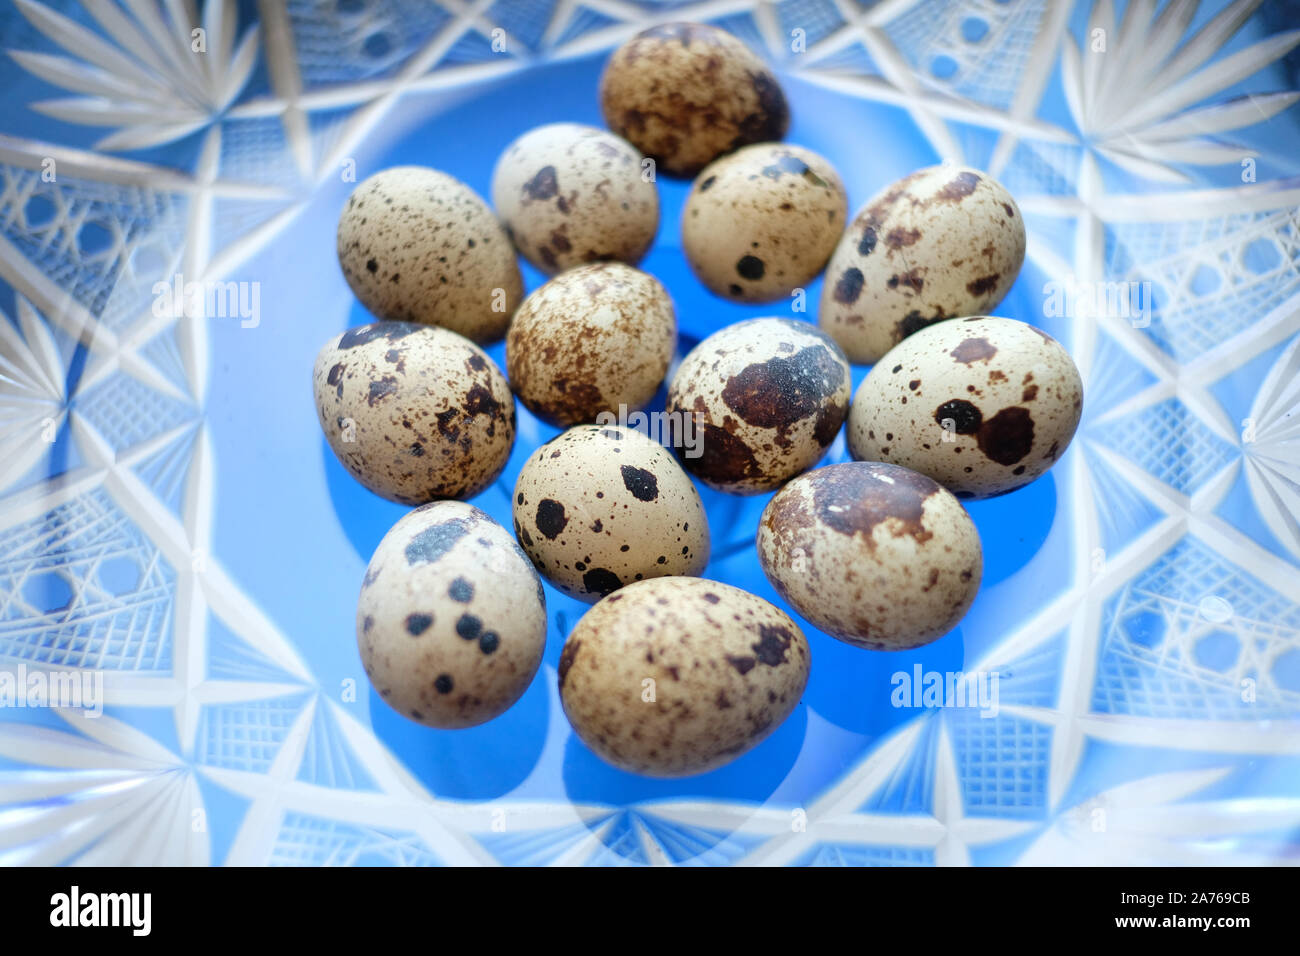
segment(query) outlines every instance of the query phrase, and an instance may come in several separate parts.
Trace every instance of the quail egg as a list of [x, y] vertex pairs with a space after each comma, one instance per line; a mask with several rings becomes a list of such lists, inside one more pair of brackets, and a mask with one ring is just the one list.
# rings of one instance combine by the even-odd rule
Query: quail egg
[[516, 481], [513, 513], [516, 536], [537, 569], [564, 593], [590, 603], [634, 581], [670, 575], [700, 575], [708, 561], [710, 537], [703, 506], [693, 483], [665, 448], [642, 433], [620, 426], [583, 425], [572, 428], [537, 449], [524, 465]]
[[697, 456], [689, 446], [680, 454], [684, 467], [711, 487], [731, 493], [755, 494], [771, 490], [820, 461], [847, 416], [851, 392], [850, 365], [831, 338], [809, 323], [777, 318], [762, 318], [734, 324], [708, 337], [685, 357], [672, 379], [667, 398], [667, 411], [690, 418], [699, 435]]
[[430, 726], [449, 729], [475, 726], [503, 713], [524, 693], [539, 667], [548, 626], [542, 584], [509, 532], [476, 507], [460, 502], [442, 501], [420, 507], [402, 517], [383, 538], [370, 561], [361, 590], [356, 621], [358, 646], [366, 673], [382, 699], [404, 716]]
[[659, 206], [655, 182], [640, 153], [626, 141], [606, 131], [573, 123], [558, 123], [537, 128], [516, 139], [499, 158], [492, 180], [493, 204], [520, 253], [544, 273], [553, 274], [576, 265], [599, 260], [615, 260], [636, 265], [648, 249], [658, 228]]
[[358, 184], [340, 215], [337, 233], [338, 258], [348, 284], [362, 304], [378, 318], [418, 322], [447, 328], [478, 342], [492, 342], [502, 337], [523, 294], [522, 279], [511, 244], [491, 210], [467, 185], [442, 172], [422, 167], [406, 166], [381, 171]]
[[1018, 489], [1047, 471], [1070, 443], [1081, 417], [1083, 393], [1080, 373], [1064, 348], [1053, 338], [1033, 326], [1005, 317], [972, 317], [940, 323], [917, 332], [890, 351], [861, 384], [851, 407], [848, 429], [849, 449], [856, 459], [891, 462], [926, 474], [963, 498], [989, 497]]
[[777, 607], [738, 588], [699, 578], [667, 577], [637, 582], [599, 601], [577, 624], [564, 646], [558, 671], [561, 701], [567, 717], [580, 739], [600, 757], [620, 769], [656, 777], [677, 777], [702, 773], [729, 763], [767, 738], [795, 709], [807, 682], [810, 662], [809, 646], [797, 625]]
[[676, 321], [672, 303], [663, 286], [654, 277], [621, 263], [593, 263], [563, 272], [529, 295], [516, 313], [506, 339], [506, 357], [509, 380], [522, 404], [545, 421], [563, 426], [594, 421], [603, 410], [613, 414], [640, 409], [653, 397], [668, 369], [676, 344]]
[[746, 147], [713, 163], [696, 180], [684, 206], [681, 230], [683, 250], [695, 275], [715, 294], [737, 301], [755, 303], [772, 302], [807, 284], [821, 272], [844, 230], [847, 202], [844, 186], [828, 161], [807, 149], [776, 143], [763, 143]]
[[504, 375], [479, 347], [448, 329], [394, 321], [382, 321], [350, 329], [326, 342], [316, 358], [313, 380], [315, 404], [322, 429], [333, 452], [355, 479], [377, 494], [403, 504], [421, 504], [437, 498], [468, 498], [480, 492], [500, 474], [511, 452], [515, 435], [515, 405]]
[[851, 362], [873, 363], [904, 338], [922, 327], [948, 318], [984, 314], [1000, 302], [1014, 283], [1026, 253], [1025, 227], [1015, 201], [1001, 185], [984, 172], [959, 166], [941, 165], [920, 170], [888, 186], [861, 209], [839, 243], [827, 267], [819, 313], [819, 324], [840, 343]]
[[900, 650], [924, 645], [946, 634], [960, 621], [974, 599], [982, 574], [982, 550], [975, 526], [957, 499], [936, 482], [907, 468], [880, 463], [850, 462], [816, 469], [795, 479], [774, 495], [761, 517], [756, 545], [762, 568], [777, 591], [810, 623], [848, 644], [879, 650]]
[[600, 103], [608, 127], [658, 162], [658, 167], [672, 176], [691, 176], [722, 154], [749, 144], [783, 139], [789, 124], [789, 107], [777, 79], [760, 58], [731, 33], [700, 23], [664, 23], [643, 31], [617, 49], [608, 62], [600, 82]]

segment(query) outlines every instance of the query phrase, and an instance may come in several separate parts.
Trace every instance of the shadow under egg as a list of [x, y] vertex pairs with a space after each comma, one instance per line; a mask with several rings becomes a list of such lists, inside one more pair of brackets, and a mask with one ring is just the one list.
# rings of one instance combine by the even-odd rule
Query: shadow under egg
[[1021, 489], [991, 498], [961, 502], [977, 526], [983, 551], [984, 569], [981, 587], [988, 587], [1009, 577], [1027, 565], [1044, 545], [1057, 514], [1057, 491], [1055, 478], [1050, 470]]
[[351, 475], [335, 455], [326, 438], [322, 434], [320, 441], [322, 460], [330, 501], [337, 519], [350, 543], [362, 561], [368, 563], [379, 543], [391, 527], [412, 508], [408, 506], [389, 501], [368, 490]]
[[[566, 797], [575, 804], [600, 804], [635, 812], [635, 805], [655, 801], [718, 801], [764, 803], [788, 777], [804, 746], [808, 723], [807, 710], [801, 703], [771, 735], [752, 750], [728, 764], [710, 772], [694, 776], [665, 779], [644, 776], [615, 768], [598, 757], [570, 730], [564, 753], [563, 775]], [[706, 855], [742, 826], [745, 821], [736, 815], [724, 825], [683, 827], [690, 835], [689, 842], [676, 842], [670, 846], [650, 835], [675, 863]], [[600, 834], [608, 849], [632, 862], [642, 862], [645, 853], [640, 840], [611, 839], [609, 816], [600, 815], [585, 821], [590, 831]]]
[[371, 686], [369, 703], [373, 732], [410, 773], [419, 779], [435, 798], [474, 800], [498, 799], [519, 787], [539, 763], [545, 744], [549, 721], [549, 705], [545, 669], [541, 667], [522, 697], [502, 714], [476, 727], [453, 730], [432, 729], [415, 723], [395, 712]]

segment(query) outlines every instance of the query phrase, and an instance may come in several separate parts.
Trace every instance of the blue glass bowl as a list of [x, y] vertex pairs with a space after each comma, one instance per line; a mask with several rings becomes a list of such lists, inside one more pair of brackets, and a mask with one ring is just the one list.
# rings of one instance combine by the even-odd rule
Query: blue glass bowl
[[[72, 674], [102, 683], [98, 707], [0, 706], [0, 862], [687, 864], [1245, 863], [1294, 861], [1300, 832], [1300, 607], [1295, 598], [1300, 539], [1296, 369], [1300, 368], [1300, 138], [1294, 38], [1274, 4], [1231, 31], [1209, 3], [1188, 23], [1111, 21], [1108, 5], [926, 1], [861, 9], [828, 0], [743, 4], [623, 3], [624, 19], [551, 0], [499, 1], [478, 17], [414, 0], [292, 1], [261, 25], [253, 3], [205, 6], [201, 69], [185, 58], [190, 31], [135, 13], [116, 31], [71, 2], [5, 10], [0, 148], [0, 675]], [[700, 15], [734, 32], [774, 62], [793, 108], [789, 138], [837, 165], [855, 209], [887, 182], [948, 157], [992, 172], [1019, 200], [1029, 233], [1029, 259], [998, 313], [1036, 323], [1070, 348], [1086, 379], [1085, 417], [1072, 447], [1049, 474], [1019, 492], [969, 505], [985, 548], [984, 586], [961, 627], [929, 646], [900, 654], [858, 651], [806, 626], [814, 663], [803, 703], [767, 741], [726, 768], [688, 780], [654, 781], [607, 767], [574, 737], [559, 708], [555, 670], [564, 638], [586, 607], [546, 587], [551, 627], [542, 672], [513, 710], [471, 731], [435, 732], [399, 718], [366, 683], [352, 624], [362, 572], [375, 545], [406, 509], [371, 496], [345, 473], [321, 437], [312, 403], [309, 374], [318, 346], [340, 329], [372, 320], [347, 289], [334, 257], [334, 224], [353, 183], [392, 164], [434, 165], [486, 195], [495, 158], [522, 131], [550, 121], [602, 124], [595, 88], [607, 51], [649, 22]], [[814, 321], [821, 280], [807, 288], [808, 313], [727, 303], [707, 293], [684, 265], [677, 225], [689, 182], [661, 178], [662, 227], [644, 267], [674, 296], [683, 353], [735, 320], [774, 314]], [[758, 568], [752, 541], [767, 496], [740, 499], [701, 488], [715, 543], [707, 574], [785, 607]], [[1047, 284], [1068, 280], [1139, 283], [1150, 309], [1145, 318], [1049, 315]], [[257, 300], [256, 316], [192, 319], [156, 313], [157, 282], [229, 280]], [[996, 707], [946, 707], [895, 693], [901, 682], [971, 672], [998, 675]], [[530, 451], [557, 432], [519, 409], [519, 439], [504, 475], [473, 502], [509, 527], [512, 483]], [[848, 459], [841, 435], [825, 463]]]

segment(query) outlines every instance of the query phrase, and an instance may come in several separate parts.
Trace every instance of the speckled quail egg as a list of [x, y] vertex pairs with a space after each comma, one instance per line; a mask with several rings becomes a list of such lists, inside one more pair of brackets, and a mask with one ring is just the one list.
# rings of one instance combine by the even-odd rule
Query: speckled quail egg
[[843, 231], [847, 207], [845, 190], [836, 172], [824, 158], [801, 147], [772, 143], [764, 143], [746, 147], [709, 165], [696, 180], [684, 206], [681, 230], [683, 250], [694, 273], [714, 294], [745, 303], [772, 302], [807, 284], [821, 272]]
[[816, 469], [795, 479], [774, 495], [761, 517], [756, 546], [762, 568], [778, 592], [809, 622], [846, 643], [878, 650], [900, 650], [924, 645], [944, 635], [959, 623], [975, 597], [982, 574], [982, 551], [975, 525], [956, 498], [935, 481], [905, 468], [881, 463], [851, 462]]
[[504, 375], [478, 346], [447, 329], [402, 322], [382, 321], [350, 329], [326, 342], [316, 358], [313, 380], [315, 404], [325, 437], [338, 459], [356, 479], [376, 494], [404, 504], [421, 504], [437, 498], [468, 498], [480, 492], [497, 477], [509, 457], [515, 437], [515, 405]]
[[566, 716], [582, 741], [603, 759], [621, 769], [650, 776], [677, 777], [702, 773], [729, 763], [764, 740], [794, 711], [806, 685], [810, 662], [809, 646], [797, 625], [777, 607], [738, 588], [699, 578], [667, 577], [635, 583], [601, 600], [579, 621], [564, 646], [558, 671], [561, 700]]
[[364, 669], [382, 699], [404, 716], [430, 726], [449, 729], [475, 726], [503, 713], [524, 693], [540, 665], [548, 626], [542, 582], [507, 530], [479, 509], [461, 502], [434, 502], [408, 513], [383, 537], [368, 566], [358, 602], [357, 639]]
[[378, 318], [419, 322], [446, 328], [479, 342], [495, 341], [503, 335], [523, 293], [522, 279], [511, 243], [490, 209], [465, 183], [437, 170], [406, 165], [382, 171], [359, 183], [341, 212], [337, 233], [338, 258], [347, 282], [363, 305]]
[[719, 156], [749, 144], [783, 139], [789, 125], [789, 107], [777, 79], [761, 59], [738, 39], [720, 28], [697, 23], [675, 22], [649, 28], [622, 45], [609, 59], [600, 82], [600, 102], [607, 126], [658, 162], [658, 168], [671, 175], [691, 176]]
[[668, 391], [667, 411], [690, 417], [699, 437], [696, 456], [688, 446], [680, 455], [684, 467], [712, 487], [727, 492], [753, 494], [770, 491], [820, 460], [838, 433], [848, 411], [851, 394], [850, 366], [835, 342], [810, 323], [778, 318], [762, 318], [734, 324], [706, 338], [680, 363]]
[[926, 474], [963, 498], [987, 497], [1015, 490], [1045, 473], [1066, 449], [1080, 420], [1083, 394], [1080, 374], [1067, 352], [1055, 339], [1031, 325], [1005, 318], [973, 317], [940, 323], [916, 333], [890, 351], [862, 382], [851, 406], [848, 429], [849, 448], [856, 459], [892, 462]]
[[657, 279], [622, 263], [592, 263], [560, 274], [530, 294], [514, 316], [506, 341], [507, 370], [512, 387], [522, 403], [543, 420], [563, 426], [595, 421], [601, 412], [633, 411], [642, 408], [653, 396], [667, 372], [676, 344], [676, 322], [672, 301]]
[[707, 563], [711, 544], [704, 510], [696, 489], [669, 451], [640, 432], [621, 426], [585, 425], [574, 427], [537, 449], [524, 465], [516, 481], [513, 513], [516, 536], [537, 569], [564, 593], [590, 603], [634, 581], [670, 575], [699, 575]]
[[655, 236], [659, 220], [658, 194], [653, 177], [642, 167], [642, 155], [626, 141], [598, 128], [570, 123], [558, 123], [537, 128], [516, 139], [499, 158], [492, 180], [493, 204], [520, 254], [549, 275], [586, 262], [614, 260], [635, 264], [644, 256]]
[[861, 209], [839, 243], [827, 267], [819, 313], [819, 324], [840, 343], [851, 362], [872, 363], [914, 331], [947, 318], [984, 314], [1000, 302], [1014, 283], [1025, 256], [1026, 240], [1024, 223], [1011, 194], [984, 172], [952, 165], [941, 165], [920, 170], [888, 186]]

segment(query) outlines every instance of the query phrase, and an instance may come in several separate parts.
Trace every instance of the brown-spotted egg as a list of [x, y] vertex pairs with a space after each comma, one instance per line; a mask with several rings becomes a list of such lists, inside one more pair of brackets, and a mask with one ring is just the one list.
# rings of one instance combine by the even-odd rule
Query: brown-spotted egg
[[657, 162], [660, 169], [670, 175], [691, 176], [720, 155], [752, 143], [783, 139], [789, 124], [789, 107], [777, 79], [760, 58], [732, 34], [711, 25], [677, 22], [658, 25], [639, 33], [613, 52], [600, 81], [601, 107], [608, 127]]
[[382, 321], [350, 329], [327, 342], [316, 357], [313, 378], [315, 404], [322, 430], [333, 452], [353, 477], [378, 495], [405, 504], [421, 504], [434, 499], [471, 497], [490, 485], [506, 464], [515, 438], [515, 404], [504, 375], [479, 347], [448, 329], [395, 321]]
[[815, 469], [791, 481], [773, 496], [760, 520], [756, 546], [761, 565], [774, 587], [807, 621], [842, 641], [870, 649], [897, 650], [921, 646], [946, 634], [960, 621], [974, 599], [982, 574], [982, 551], [977, 530], [958, 500], [935, 481], [907, 469], [883, 463], [850, 462]]
[[359, 183], [340, 214], [337, 232], [337, 253], [344, 276], [360, 302], [378, 318], [418, 322], [447, 328], [480, 343], [498, 340], [504, 333], [524, 290], [513, 248], [492, 211], [465, 183], [437, 170], [406, 165], [382, 171]]
[[686, 446], [680, 456], [684, 467], [711, 487], [732, 493], [755, 494], [771, 490], [818, 462], [838, 433], [847, 413], [851, 394], [850, 366], [835, 342], [810, 323], [778, 318], [761, 318], [733, 324], [709, 336], [687, 355], [676, 371], [668, 391], [667, 410], [691, 421], [699, 439], [695, 447]]
[[596, 421], [601, 412], [636, 411], [652, 398], [667, 372], [676, 345], [676, 322], [672, 301], [656, 278], [622, 263], [594, 263], [562, 272], [529, 295], [516, 313], [506, 338], [506, 363], [511, 386], [522, 403], [542, 420], [563, 426]]
[[430, 726], [449, 729], [475, 726], [504, 712], [525, 692], [541, 663], [547, 627], [545, 600], [540, 580], [508, 532], [485, 513], [465, 503], [444, 501], [420, 507], [401, 518], [383, 538], [368, 565], [358, 604], [356, 624], [358, 644], [364, 669], [380, 696], [403, 716]]
[[654, 777], [677, 777], [707, 772], [734, 760], [763, 741], [794, 711], [807, 683], [810, 661], [809, 646], [797, 625], [777, 607], [738, 588], [699, 578], [666, 577], [634, 583], [601, 600], [582, 617], [566, 641], [558, 668], [561, 700], [566, 716], [582, 741], [603, 759], [621, 769]]
[[920, 170], [886, 187], [859, 210], [828, 263], [819, 310], [819, 324], [838, 341], [852, 363], [873, 363], [904, 338], [927, 325], [953, 317], [985, 314], [1000, 302], [1014, 283], [1025, 256], [1026, 238], [1023, 220], [1009, 192], [985, 172], [953, 165], [941, 165]]
[[556, 123], [533, 129], [513, 142], [497, 161], [492, 183], [493, 204], [519, 252], [536, 267], [549, 274], [592, 261], [616, 260], [635, 265], [644, 256], [656, 234], [659, 218], [658, 193], [649, 168], [643, 169], [642, 156], [632, 145], [607, 131], [572, 123]]
[[714, 293], [733, 300], [752, 303], [771, 302], [789, 296], [793, 290], [807, 284], [822, 271], [843, 231], [847, 207], [845, 190], [833, 167], [822, 157], [801, 147], [776, 143], [751, 145], [720, 159], [700, 172], [684, 206], [681, 229], [683, 251], [695, 275]]
[[1065, 349], [1054, 338], [1026, 323], [999, 317], [972, 317], [942, 322], [917, 332], [895, 347], [871, 370], [854, 397], [848, 424], [849, 449], [856, 459], [891, 462], [924, 473], [963, 498], [989, 497], [1018, 489], [1047, 471], [1070, 443], [1081, 417], [1083, 394], [1080, 373]]
[[670, 575], [699, 575], [707, 564], [710, 547], [709, 531], [699, 493], [668, 450], [642, 433], [623, 426], [582, 425], [570, 429], [538, 448], [525, 463], [516, 481], [513, 514], [516, 536], [539, 572], [566, 594], [590, 603], [634, 581]]

